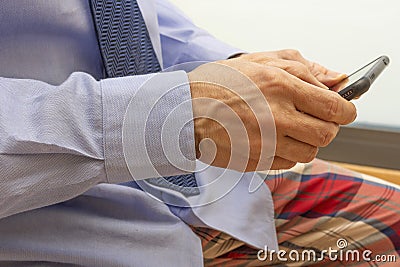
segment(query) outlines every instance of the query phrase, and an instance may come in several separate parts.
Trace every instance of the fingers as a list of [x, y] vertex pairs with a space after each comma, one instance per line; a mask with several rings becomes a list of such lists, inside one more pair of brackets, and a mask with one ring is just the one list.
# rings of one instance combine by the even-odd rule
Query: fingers
[[[291, 49], [282, 50], [269, 52], [262, 52], [247, 54], [240, 56], [241, 59], [266, 65], [279, 67], [279, 68], [283, 69], [305, 81], [323, 88], [329, 88], [335, 85], [345, 78], [345, 74], [330, 70], [319, 64], [308, 60], [303, 57], [299, 51]], [[306, 71], [303, 69], [307, 69], [307, 75], [303, 75]]]
[[[279, 167], [278, 162], [282, 162], [283, 165], [290, 165], [290, 162], [309, 162], [315, 158], [319, 147], [327, 146], [335, 137], [339, 130], [339, 124], [347, 124], [354, 120], [356, 116], [356, 111], [353, 104], [340, 97], [337, 93], [311, 85], [291, 75], [283, 73], [281, 69], [280, 73], [286, 77], [279, 80], [285, 81], [287, 86], [281, 85], [288, 92], [293, 94], [289, 97], [285, 95], [286, 99], [291, 99], [292, 102], [285, 102], [283, 98], [279, 101], [279, 105], [273, 105], [271, 109], [280, 111], [274, 113], [277, 135], [276, 155], [285, 161], [279, 160], [273, 166]], [[289, 109], [291, 103], [293, 105], [291, 110]]]
[[330, 70], [317, 63], [313, 62], [308, 62], [308, 66], [310, 70], [317, 79], [328, 87], [331, 87], [337, 84], [347, 77], [347, 75], [345, 74]]
[[326, 122], [306, 114], [304, 114], [298, 111], [294, 111], [292, 114], [290, 113], [285, 116], [277, 116], [276, 120], [277, 136], [276, 155], [286, 160], [293, 162], [299, 162], [306, 163], [312, 161], [316, 156], [318, 152], [318, 148], [326, 146], [332, 141], [337, 134], [339, 129], [337, 124], [330, 122]]
[[280, 58], [289, 60], [293, 60], [298, 61], [306, 65], [308, 65], [308, 63], [309, 61], [305, 59], [299, 51], [294, 49], [283, 49], [285, 50], [281, 50], [277, 51], [278, 54]]
[[297, 162], [306, 163], [312, 161], [316, 156], [318, 152], [318, 147], [305, 143], [299, 141], [292, 138], [288, 136], [278, 136], [277, 138], [276, 155], [282, 158], [292, 162]]
[[330, 89], [331, 90], [335, 92], [338, 92], [345, 88], [349, 81], [349, 80], [346, 75], [342, 75], [343, 79], [342, 78], [339, 82], [335, 82], [332, 86], [331, 84]]
[[[219, 127], [211, 127], [211, 123], [201, 124], [195, 120], [195, 131], [196, 143], [204, 128], [208, 138], [214, 141], [218, 150], [212, 165], [220, 167], [229, 167], [234, 168], [229, 159], [233, 158], [241, 164], [247, 160], [246, 171], [253, 171], [267, 165], [263, 157], [270, 159], [274, 154], [273, 169], [285, 169], [293, 167], [296, 162], [308, 162], [315, 158], [319, 147], [328, 145], [336, 135], [340, 124], [348, 124], [356, 118], [356, 110], [353, 104], [342, 98], [337, 93], [325, 89], [317, 79], [303, 63], [273, 58], [266, 59], [259, 57], [255, 59], [250, 55], [215, 64], [205, 64], [188, 74], [191, 84], [192, 97], [200, 96], [219, 100], [236, 112], [250, 135], [246, 138], [232, 138], [235, 142], [234, 146], [230, 145], [230, 141]], [[272, 126], [262, 129], [271, 129], [275, 126], [276, 141], [270, 154], [265, 153], [267, 144], [271, 144], [270, 134], [259, 134], [261, 128], [258, 123], [259, 118], [263, 118], [261, 126], [270, 121]], [[199, 108], [193, 104], [193, 113], [198, 115], [198, 110], [212, 110], [212, 116], [221, 115], [220, 109], [210, 109], [210, 102], [207, 102]], [[232, 89], [234, 93], [227, 90], [217, 90], [210, 86], [216, 84], [220, 85], [226, 81], [230, 82], [228, 88]], [[236, 124], [230, 121], [227, 125], [233, 129], [239, 129]], [[195, 83], [198, 77], [205, 79], [206, 83]], [[257, 112], [257, 118], [253, 118], [254, 114], [248, 112]], [[235, 147], [235, 152], [231, 152], [231, 147]], [[243, 79], [233, 79], [233, 77], [241, 78], [243, 73]]]
[[306, 114], [297, 111], [293, 111], [298, 114], [293, 114], [290, 118], [285, 120], [285, 125], [279, 124], [280, 130], [282, 136], [286, 136], [299, 141], [307, 144], [314, 147], [324, 147], [333, 141], [339, 130], [338, 124], [331, 122], [326, 122]]
[[290, 49], [283, 50], [277, 51], [279, 58], [296, 61], [300, 62], [306, 66], [307, 66], [310, 71], [315, 78], [326, 86], [331, 87], [338, 83], [346, 77], [346, 75], [329, 69], [317, 63], [305, 59], [299, 51]]
[[296, 164], [297, 163], [286, 159], [284, 159], [278, 156], [275, 156], [272, 164], [270, 169], [272, 170], [289, 169], [295, 166]]
[[302, 63], [296, 61], [288, 60], [276, 59], [271, 62], [269, 62], [269, 65], [274, 65], [274, 66], [282, 69], [304, 81], [319, 87], [326, 89], [329, 89], [325, 85], [318, 80], [310, 71], [307, 67], [307, 66]]
[[323, 89], [307, 84], [300, 80], [295, 82], [296, 89], [292, 90], [294, 99], [295, 108], [300, 111], [325, 121], [332, 122], [342, 125], [348, 124], [354, 121], [357, 115], [355, 106], [351, 102], [346, 100], [335, 92]]

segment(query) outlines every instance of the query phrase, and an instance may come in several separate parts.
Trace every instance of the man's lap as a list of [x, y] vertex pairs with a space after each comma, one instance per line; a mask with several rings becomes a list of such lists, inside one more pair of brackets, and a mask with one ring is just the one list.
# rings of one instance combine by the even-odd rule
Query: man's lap
[[[400, 248], [400, 225], [399, 221], [400, 209], [400, 194], [399, 187], [378, 179], [344, 169], [320, 160], [316, 160], [309, 164], [300, 164], [288, 171], [271, 171], [266, 182], [271, 190], [275, 207], [275, 220], [280, 248], [288, 253], [292, 250], [299, 252], [306, 250], [312, 250], [321, 256], [321, 252], [330, 248], [338, 250], [338, 243], [346, 243], [346, 249], [362, 251], [369, 250], [375, 255], [392, 255], [399, 256]], [[213, 258], [212, 252], [216, 253], [217, 259], [206, 259], [206, 266], [218, 266], [224, 263], [228, 266], [263, 266], [269, 263], [257, 259], [257, 250], [230, 240], [229, 236], [210, 229], [195, 229], [202, 240], [206, 257]], [[338, 266], [338, 262], [333, 262], [326, 258], [318, 264]], [[302, 262], [307, 266], [315, 262]], [[280, 262], [275, 258], [275, 263]], [[230, 250], [229, 244], [233, 244]]]

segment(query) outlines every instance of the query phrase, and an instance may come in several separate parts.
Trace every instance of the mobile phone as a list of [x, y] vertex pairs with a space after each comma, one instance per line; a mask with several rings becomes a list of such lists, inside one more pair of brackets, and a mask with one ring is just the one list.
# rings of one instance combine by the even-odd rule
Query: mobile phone
[[382, 72], [390, 62], [389, 58], [386, 56], [381, 56], [349, 75], [344, 79], [337, 84], [331, 87], [330, 89], [336, 91], [344, 98], [348, 100], [351, 100], [355, 98], [359, 98], [363, 94], [368, 91], [372, 84], [376, 79]]

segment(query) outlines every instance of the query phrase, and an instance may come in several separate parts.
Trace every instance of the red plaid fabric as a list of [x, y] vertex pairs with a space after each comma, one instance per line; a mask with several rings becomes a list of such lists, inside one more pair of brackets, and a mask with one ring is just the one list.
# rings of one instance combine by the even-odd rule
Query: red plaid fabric
[[[288, 253], [294, 250], [299, 253], [312, 250], [317, 256], [318, 260], [313, 259], [281, 261], [276, 257], [262, 261], [257, 258], [258, 249], [254, 249], [224, 233], [210, 229], [200, 228], [193, 229], [202, 240], [205, 262], [205, 266], [264, 266], [277, 264], [283, 266], [400, 266], [400, 187], [369, 176], [350, 171], [316, 159], [311, 163], [305, 165], [301, 164], [288, 171], [279, 171], [269, 174], [266, 183], [270, 188], [272, 193], [275, 207], [275, 218], [280, 249]], [[340, 250], [338, 243], [339, 239], [346, 243], [346, 247], [342, 249], [344, 253], [352, 251], [371, 251], [370, 261], [350, 257], [333, 260], [322, 252], [330, 248]]]

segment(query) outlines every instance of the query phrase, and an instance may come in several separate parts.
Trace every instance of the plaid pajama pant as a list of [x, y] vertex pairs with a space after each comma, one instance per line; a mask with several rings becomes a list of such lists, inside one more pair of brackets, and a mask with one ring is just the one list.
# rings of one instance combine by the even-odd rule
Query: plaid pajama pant
[[205, 266], [265, 266], [269, 265], [290, 266], [400, 266], [400, 187], [367, 175], [353, 172], [320, 160], [316, 160], [308, 164], [300, 164], [288, 171], [278, 171], [270, 172], [266, 181], [272, 193], [275, 207], [275, 220], [281, 257], [276, 253], [262, 253], [257, 249], [248, 246], [224, 233], [215, 230], [203, 228], [194, 228], [195, 233], [201, 238], [204, 254]]

